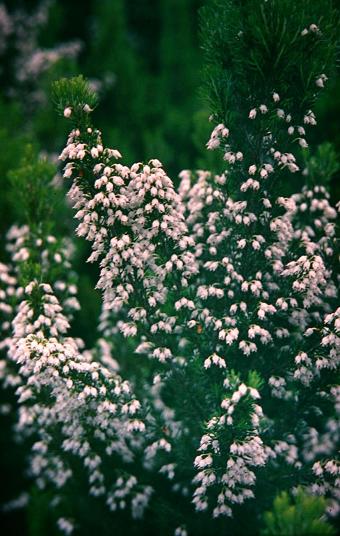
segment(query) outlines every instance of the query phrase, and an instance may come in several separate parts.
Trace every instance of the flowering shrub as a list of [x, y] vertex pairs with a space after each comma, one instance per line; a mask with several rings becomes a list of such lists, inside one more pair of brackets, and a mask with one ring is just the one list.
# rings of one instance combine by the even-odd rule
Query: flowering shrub
[[[59, 112], [73, 125], [67, 143], [60, 156], [70, 188], [68, 194], [77, 222], [76, 234], [92, 244], [88, 262], [99, 264], [98, 290], [102, 293], [102, 310], [98, 325], [99, 339], [94, 349], [86, 350], [82, 342], [69, 334], [73, 311], [79, 306], [70, 268], [70, 246], [46, 232], [48, 218], [43, 211], [39, 222], [11, 229], [8, 235], [11, 262], [1, 266], [2, 295], [7, 359], [2, 366], [4, 382], [15, 386], [19, 405], [18, 435], [32, 436], [31, 473], [39, 487], [54, 488], [53, 503], [61, 513], [57, 524], [66, 535], [83, 528], [66, 501], [68, 488], [81, 470], [89, 494], [103, 501], [111, 511], [131, 509], [132, 518], [148, 517], [162, 505], [172, 513], [161, 521], [156, 517], [150, 526], [156, 535], [164, 523], [168, 532], [178, 535], [218, 533], [244, 534], [251, 514], [254, 520], [254, 533], [258, 533], [261, 516], [279, 490], [291, 490], [302, 484], [307, 492], [327, 498], [327, 512], [334, 517], [339, 513], [339, 463], [335, 455], [339, 436], [338, 406], [340, 393], [335, 374], [339, 361], [340, 310], [337, 303], [337, 245], [335, 233], [336, 210], [331, 206], [326, 187], [308, 183], [308, 131], [317, 121], [310, 104], [327, 79], [312, 53], [317, 45], [322, 46], [323, 28], [312, 21], [306, 29], [292, 12], [295, 51], [305, 47], [311, 54], [304, 67], [314, 87], [293, 96], [294, 81], [276, 79], [274, 67], [271, 85], [234, 95], [232, 80], [221, 100], [216, 99], [212, 120], [216, 124], [207, 143], [208, 150], [220, 150], [226, 167], [224, 173], [182, 171], [178, 190], [157, 159], [129, 166], [121, 163], [119, 150], [106, 147], [100, 131], [92, 125], [91, 115], [97, 104], [96, 96], [82, 77], [55, 82], [54, 97]], [[307, 181], [298, 193], [284, 195], [284, 182], [292, 173]], [[238, 8], [227, 2], [229, 11], [216, 2], [216, 12], [227, 13], [232, 22]], [[235, 39], [257, 35], [250, 21]], [[219, 108], [229, 97], [234, 100], [235, 112]], [[277, 2], [270, 2], [264, 16], [280, 11]], [[209, 38], [217, 51], [215, 39], [226, 38], [214, 34]]]

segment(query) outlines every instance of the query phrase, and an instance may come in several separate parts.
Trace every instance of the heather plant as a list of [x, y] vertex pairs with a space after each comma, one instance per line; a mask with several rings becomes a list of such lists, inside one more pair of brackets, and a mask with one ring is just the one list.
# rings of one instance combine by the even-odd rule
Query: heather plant
[[[333, 534], [325, 515], [335, 520], [339, 513], [339, 386], [336, 378], [339, 364], [338, 251], [335, 228], [337, 212], [331, 205], [326, 185], [337, 167], [334, 151], [327, 144], [311, 155], [307, 138], [317, 119], [312, 107], [332, 72], [335, 52], [334, 13], [329, 2], [306, 1], [302, 7], [290, 0], [266, 2], [215, 0], [202, 11], [202, 33], [206, 54], [206, 91], [211, 107], [212, 130], [206, 149], [220, 153], [221, 170], [181, 171], [178, 190], [158, 159], [126, 166], [118, 149], [107, 147], [100, 131], [91, 122], [99, 100], [82, 76], [54, 83], [54, 101], [60, 113], [72, 126], [60, 158], [77, 224], [76, 235], [90, 242], [89, 262], [98, 266], [97, 290], [101, 293], [102, 307], [97, 329], [98, 339], [93, 349], [85, 349], [81, 340], [70, 335], [73, 312], [79, 307], [71, 265], [72, 241], [52, 235], [50, 174], [44, 172], [46, 163], [39, 161], [29, 173], [23, 169], [13, 177], [21, 185], [27, 225], [10, 229], [8, 236], [9, 262], [1, 266], [6, 358], [3, 363], [3, 381], [15, 385], [19, 403], [17, 433], [32, 440], [30, 471], [38, 487], [50, 491], [59, 529], [65, 533], [87, 534], [99, 526], [105, 535], [115, 526], [116, 533], [174, 534], [178, 536], [213, 534]], [[95, 515], [90, 522], [77, 506], [71, 490], [80, 482], [77, 493], [108, 509], [107, 527]], [[39, 200], [39, 214], [32, 210], [32, 199]]]
[[275, 498], [273, 510], [265, 513], [264, 517], [265, 523], [265, 527], [261, 533], [264, 536], [270, 536], [287, 534], [296, 535], [328, 535], [335, 534], [334, 527], [328, 524], [324, 518], [325, 504], [324, 498], [316, 496], [306, 495], [301, 488], [297, 488], [295, 496], [292, 500], [287, 492], [283, 492]]

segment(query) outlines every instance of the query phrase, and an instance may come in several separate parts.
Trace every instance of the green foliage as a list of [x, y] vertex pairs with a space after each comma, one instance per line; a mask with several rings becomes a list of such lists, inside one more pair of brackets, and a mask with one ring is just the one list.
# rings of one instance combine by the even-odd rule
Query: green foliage
[[306, 153], [306, 160], [305, 162], [307, 174], [307, 182], [312, 186], [322, 183], [324, 186], [329, 185], [332, 178], [340, 168], [338, 157], [334, 147], [331, 143], [325, 142], [317, 147], [315, 154]]
[[282, 492], [275, 498], [272, 510], [264, 514], [264, 522], [265, 526], [261, 532], [261, 536], [303, 536], [326, 535], [335, 535], [335, 529], [323, 518], [326, 507], [326, 500], [322, 497], [308, 495], [300, 486], [295, 497], [291, 498], [287, 492]]
[[88, 124], [88, 114], [97, 106], [97, 95], [91, 88], [88, 82], [84, 79], [82, 75], [79, 76], [67, 79], [67, 77], [55, 82], [52, 87], [52, 98], [55, 104], [57, 110], [60, 115], [64, 115], [65, 109], [70, 108], [70, 117], [75, 123]]
[[[201, 10], [201, 31], [207, 64], [205, 72], [207, 97], [218, 122], [225, 121], [228, 126], [235, 127], [246, 118], [244, 106], [248, 103], [249, 109], [261, 103], [264, 96], [269, 97], [273, 91], [279, 92], [283, 104], [294, 104], [294, 112], [307, 108], [313, 103], [318, 92], [315, 83], [316, 78], [333, 67], [336, 45], [336, 29], [334, 23], [335, 14], [330, 0], [305, 0], [303, 4], [290, 0], [244, 0], [240, 2], [233, 0], [213, 0]], [[308, 29], [312, 23], [317, 26], [322, 23], [323, 31], [310, 31], [305, 35], [301, 35], [304, 29]]]
[[38, 225], [43, 224], [49, 225], [53, 218], [53, 213], [62, 199], [61, 193], [50, 184], [56, 173], [56, 167], [50, 161], [45, 158], [38, 157], [37, 147], [28, 144], [24, 149], [22, 157], [17, 168], [13, 169], [8, 172], [8, 177], [11, 184], [10, 196], [11, 196], [12, 205], [15, 209], [16, 217], [17, 221], [24, 223], [33, 228]]
[[257, 371], [253, 370], [254, 371], [249, 371], [247, 384], [248, 386], [258, 390], [263, 386], [264, 382], [260, 375]]
[[32, 133], [30, 136], [22, 130], [22, 116], [19, 104], [15, 103], [9, 104], [0, 99], [0, 142], [1, 146], [0, 159], [0, 185], [1, 189], [0, 202], [0, 210], [1, 216], [0, 231], [2, 235], [8, 226], [8, 222], [13, 222], [16, 212], [16, 206], [15, 199], [10, 196], [8, 185], [8, 172], [13, 166], [22, 150], [23, 144], [28, 143], [30, 138], [31, 144], [34, 137]]

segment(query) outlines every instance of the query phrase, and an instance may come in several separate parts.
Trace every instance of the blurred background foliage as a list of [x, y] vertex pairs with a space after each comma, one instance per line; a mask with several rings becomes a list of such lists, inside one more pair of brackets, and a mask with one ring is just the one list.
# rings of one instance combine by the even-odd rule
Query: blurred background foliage
[[[15, 186], [9, 187], [10, 171], [18, 166], [28, 142], [36, 153], [46, 154], [55, 166], [55, 184], [63, 189], [58, 174], [57, 154], [63, 146], [66, 134], [64, 121], [57, 120], [50, 97], [51, 82], [63, 76], [73, 76], [81, 73], [90, 80], [100, 96], [100, 105], [95, 113], [96, 124], [103, 131], [105, 143], [120, 150], [126, 164], [156, 157], [161, 160], [170, 177], [176, 182], [178, 174], [182, 169], [207, 168], [219, 173], [221, 165], [218, 155], [204, 150], [210, 131], [208, 103], [202, 98], [201, 89], [203, 55], [200, 46], [198, 9], [204, 4], [203, 0], [53, 0], [43, 2], [36, 0], [8, 0], [0, 4], [0, 177], [0, 247], [2, 260], [6, 258], [4, 239], [6, 231], [13, 222], [20, 222], [20, 206], [16, 200]], [[321, 154], [324, 166], [310, 159], [309, 169], [316, 183], [331, 174], [325, 172], [334, 152], [340, 153], [340, 131], [338, 127], [340, 106], [340, 80], [335, 78], [329, 81], [315, 112], [318, 122], [310, 140], [310, 152]], [[90, 346], [96, 338], [96, 325], [99, 309], [99, 296], [93, 289], [96, 279], [95, 268], [85, 263], [88, 252], [86, 244], [78, 240], [74, 268], [79, 274], [79, 298], [81, 304], [87, 304], [77, 314], [73, 329]], [[0, 504], [15, 499], [29, 484], [23, 478], [25, 447], [12, 442], [10, 428], [13, 423], [10, 414], [2, 417], [0, 436], [0, 472], [2, 476]], [[48, 498], [33, 490], [29, 509], [3, 514], [2, 534], [40, 536], [53, 533], [47, 508]], [[58, 224], [62, 232], [71, 235], [73, 231], [72, 217], [66, 205], [58, 207]], [[330, 187], [333, 201], [339, 199], [339, 171], [335, 172]], [[5, 407], [11, 395], [1, 393], [1, 407]], [[302, 184], [292, 184], [292, 189], [298, 190]], [[322, 142], [332, 143], [320, 148]]]

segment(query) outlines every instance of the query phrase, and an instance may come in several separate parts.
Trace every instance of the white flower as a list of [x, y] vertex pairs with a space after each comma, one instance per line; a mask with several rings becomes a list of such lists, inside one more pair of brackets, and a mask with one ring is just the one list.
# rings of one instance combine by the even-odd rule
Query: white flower
[[308, 144], [304, 138], [300, 138], [299, 141], [299, 145], [303, 148], [307, 148], [308, 146]]
[[178, 527], [177, 527], [174, 532], [174, 536], [188, 536], [187, 530], [182, 526]]
[[69, 520], [65, 518], [59, 518], [57, 522], [58, 527], [66, 536], [71, 535], [74, 530], [74, 526], [72, 522]]
[[247, 390], [247, 386], [243, 383], [239, 386], [238, 390], [239, 392], [242, 396], [246, 394]]

